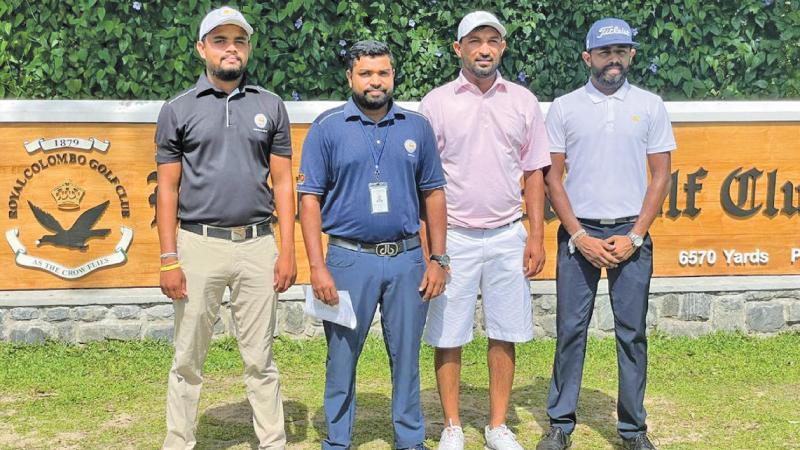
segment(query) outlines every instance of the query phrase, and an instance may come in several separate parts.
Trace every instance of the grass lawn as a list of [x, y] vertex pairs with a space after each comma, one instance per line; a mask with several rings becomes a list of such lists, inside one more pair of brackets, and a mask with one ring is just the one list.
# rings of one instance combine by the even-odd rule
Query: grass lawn
[[[172, 351], [170, 344], [159, 342], [107, 342], [78, 347], [54, 343], [38, 346], [0, 345], [0, 449], [158, 449], [164, 434], [164, 398]], [[697, 339], [650, 337], [650, 366], [646, 404], [651, 435], [660, 449], [800, 449], [800, 334], [785, 334], [769, 339], [720, 334]], [[206, 381], [201, 402], [198, 449], [254, 449], [256, 444], [241, 378], [241, 366], [235, 341], [226, 338], [213, 344], [206, 365]], [[323, 340], [293, 341], [279, 338], [274, 349], [282, 379], [289, 449], [316, 449], [324, 432], [324, 416], [321, 409], [324, 378], [325, 344]], [[615, 427], [616, 365], [614, 340], [590, 340], [573, 449], [611, 449], [620, 447]], [[544, 340], [518, 346], [516, 379], [509, 422], [524, 447], [532, 450], [547, 422], [545, 405], [555, 341]], [[381, 339], [369, 339], [359, 366], [358, 411], [354, 443], [364, 449], [391, 449], [392, 437], [388, 364]], [[487, 419], [488, 396], [484, 338], [465, 347], [462, 389], [462, 412], [469, 449], [483, 449], [482, 431]], [[435, 385], [432, 350], [426, 347], [422, 356], [422, 397], [427, 420], [427, 445], [435, 447], [442, 425]]]

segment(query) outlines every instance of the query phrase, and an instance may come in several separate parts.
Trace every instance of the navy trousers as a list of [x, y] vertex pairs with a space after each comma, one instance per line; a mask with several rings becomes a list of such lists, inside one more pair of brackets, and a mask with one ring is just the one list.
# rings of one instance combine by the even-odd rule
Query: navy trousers
[[356, 330], [328, 322], [323, 323], [328, 345], [324, 405], [328, 435], [321, 445], [323, 449], [345, 449], [351, 447], [356, 408], [356, 366], [376, 310], [380, 304], [384, 342], [389, 356], [392, 382], [392, 421], [394, 429], [395, 448], [412, 448], [425, 440], [424, 420], [420, 402], [419, 356], [421, 337], [427, 315], [428, 303], [423, 301], [418, 290], [425, 270], [422, 251], [420, 247], [389, 257], [349, 250], [330, 244], [325, 262], [339, 290], [349, 290], [357, 318]]
[[[551, 424], [570, 434], [576, 425], [576, 409], [581, 384], [588, 330], [601, 271], [590, 264], [578, 250], [570, 254], [568, 248], [569, 234], [561, 226], [558, 231], [557, 282], [557, 345], [548, 402], [548, 414]], [[611, 304], [614, 316], [619, 383], [618, 392], [618, 432], [626, 440], [646, 431], [646, 412], [643, 404], [646, 382], [647, 360], [646, 316], [648, 307], [649, 287], [652, 271], [652, 242], [648, 234], [642, 246], [627, 260], [614, 269], [607, 270]], [[582, 221], [582, 226], [591, 236], [604, 239], [613, 235], [626, 235], [634, 224], [599, 225]]]

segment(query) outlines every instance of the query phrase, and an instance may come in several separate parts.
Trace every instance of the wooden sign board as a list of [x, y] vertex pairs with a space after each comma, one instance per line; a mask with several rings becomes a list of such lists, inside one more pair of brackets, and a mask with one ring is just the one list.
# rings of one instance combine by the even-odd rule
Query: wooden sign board
[[[3, 123], [0, 138], [0, 186], [5, 194], [1, 223], [5, 243], [0, 243], [0, 290], [126, 287], [158, 286], [159, 247], [154, 222], [155, 163], [152, 124]], [[800, 274], [800, 124], [794, 122], [756, 123], [724, 123], [674, 124], [679, 149], [673, 153], [673, 189], [651, 231], [655, 245], [655, 276]], [[556, 217], [546, 223], [547, 266], [539, 278], [554, 278]], [[297, 175], [303, 140], [309, 124], [292, 125], [293, 169]], [[298, 283], [308, 283], [308, 268], [299, 226], [296, 222], [295, 235], [299, 275]]]

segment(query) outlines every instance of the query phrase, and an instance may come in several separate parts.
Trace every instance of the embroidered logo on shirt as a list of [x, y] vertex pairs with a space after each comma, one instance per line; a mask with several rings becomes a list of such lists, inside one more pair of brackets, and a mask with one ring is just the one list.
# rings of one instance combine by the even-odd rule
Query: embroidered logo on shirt
[[300, 185], [304, 184], [305, 178], [305, 176], [302, 172], [297, 175], [296, 180], [297, 184], [301, 184]]
[[633, 115], [631, 118], [634, 123], [636, 123], [640, 122], [641, 118], [639, 115]]
[[258, 113], [260, 114], [255, 115], [254, 120], [255, 124], [260, 128], [264, 128], [265, 127], [267, 123], [267, 119], [265, 115], [262, 113]]
[[417, 145], [415, 141], [410, 139], [408, 139], [404, 142], [404, 146], [406, 150], [409, 154], [413, 154], [416, 150], [417, 149]]

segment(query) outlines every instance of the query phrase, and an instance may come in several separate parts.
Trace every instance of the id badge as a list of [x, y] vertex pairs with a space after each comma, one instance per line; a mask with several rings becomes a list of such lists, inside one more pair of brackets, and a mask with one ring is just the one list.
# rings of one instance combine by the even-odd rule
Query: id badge
[[373, 183], [369, 183], [369, 187], [371, 206], [371, 214], [379, 214], [388, 213], [389, 211], [388, 184], [384, 182], [375, 182]]

